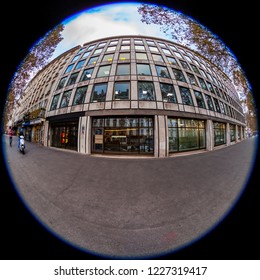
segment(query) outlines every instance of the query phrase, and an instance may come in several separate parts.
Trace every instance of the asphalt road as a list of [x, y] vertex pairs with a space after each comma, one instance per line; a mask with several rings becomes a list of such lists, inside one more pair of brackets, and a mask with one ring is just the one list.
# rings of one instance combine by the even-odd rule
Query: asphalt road
[[76, 152], [60, 150], [26, 142], [26, 155], [21, 154], [17, 149], [17, 138], [14, 136], [13, 147], [8, 147], [8, 137], [3, 135], [6, 162], [13, 180], [14, 185], [24, 203], [41, 223], [53, 233], [70, 244], [89, 253], [115, 258], [122, 257], [147, 257], [165, 254], [186, 246], [190, 244], [214, 228], [230, 211], [242, 194], [254, 165], [257, 139], [248, 139], [237, 144], [210, 152], [204, 152], [191, 155], [175, 156], [167, 158], [126, 158], [91, 156], [80, 154]]

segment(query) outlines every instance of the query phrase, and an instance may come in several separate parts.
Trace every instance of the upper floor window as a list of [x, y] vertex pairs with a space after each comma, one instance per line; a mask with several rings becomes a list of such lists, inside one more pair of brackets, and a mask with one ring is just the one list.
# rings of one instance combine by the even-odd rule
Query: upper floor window
[[195, 85], [197, 85], [197, 83], [196, 79], [194, 75], [190, 73], [186, 73], [189, 79], [190, 83], [190, 84]]
[[83, 58], [87, 58], [90, 54], [92, 52], [89, 51], [87, 52], [85, 52], [82, 57]]
[[108, 54], [104, 55], [102, 61], [107, 61], [111, 62], [113, 59], [114, 54], [112, 53], [110, 54]]
[[129, 99], [130, 87], [130, 83], [128, 82], [115, 82], [114, 87], [114, 99], [117, 100], [127, 100]]
[[73, 59], [72, 62], [73, 62], [79, 59], [80, 55], [76, 55]]
[[150, 51], [153, 52], [159, 52], [158, 48], [157, 47], [149, 46]]
[[60, 81], [57, 87], [57, 91], [58, 90], [64, 87], [67, 77], [63, 77]]
[[141, 45], [136, 45], [135, 48], [135, 50], [140, 50], [138, 51], [143, 50], [144, 52], [145, 48], [145, 47]]
[[164, 61], [162, 56], [158, 54], [152, 54], [153, 60], [155, 61], [159, 61], [163, 62]]
[[181, 86], [179, 87], [182, 100], [182, 103], [185, 105], [193, 105], [193, 103], [190, 90], [188, 89], [190, 88], [182, 87]]
[[126, 52], [122, 52], [124, 53], [120, 53], [119, 56], [119, 60], [129, 60], [130, 58], [130, 53]]
[[198, 77], [199, 81], [199, 82], [201, 86], [204, 90], [208, 90], [205, 82], [202, 78]]
[[106, 51], [109, 52], [114, 52], [116, 50], [116, 46], [111, 46], [109, 47], [108, 47]]
[[191, 64], [192, 69], [195, 73], [200, 74], [200, 73], [196, 65]]
[[120, 48], [121, 52], [122, 51], [130, 50], [130, 45], [122, 45]]
[[168, 49], [164, 49], [163, 47], [162, 51], [167, 55], [171, 55], [171, 53]]
[[67, 83], [66, 86], [71, 86], [69, 85], [75, 84], [76, 81], [78, 76], [79, 72], [75, 72], [77, 73], [72, 73], [69, 78]]
[[130, 64], [118, 64], [117, 67], [116, 75], [130, 75]]
[[217, 98], [213, 98], [216, 109], [217, 112], [220, 113], [221, 113], [220, 107], [218, 102]]
[[151, 75], [151, 71], [150, 66], [149, 64], [137, 64], [137, 75]]
[[176, 92], [175, 94], [174, 86], [172, 84], [160, 83], [160, 85], [162, 96], [162, 100], [165, 102], [177, 103]]
[[94, 57], [91, 57], [88, 62], [87, 65], [89, 65], [96, 64], [98, 59], [98, 56]]
[[145, 53], [136, 53], [136, 59], [143, 60], [147, 60], [148, 58], [147, 59], [147, 54]]
[[160, 77], [166, 78], [170, 78], [170, 77], [167, 67], [163, 66], [156, 65], [157, 76], [158, 75]]
[[96, 84], [94, 85], [91, 98], [91, 102], [101, 102], [105, 101], [107, 89], [107, 83], [103, 83], [101, 84]]
[[104, 77], [109, 76], [111, 65], [106, 65], [104, 66], [100, 66], [97, 74], [97, 77]]
[[198, 107], [205, 109], [206, 108], [202, 93], [198, 91], [194, 90], [194, 94], [197, 102]]
[[66, 68], [65, 73], [69, 73], [72, 69], [74, 66], [74, 64], [71, 64]]
[[84, 70], [80, 79], [80, 83], [82, 81], [89, 80], [90, 79], [94, 68], [88, 68], [90, 69], [86, 69]]
[[68, 90], [70, 91], [65, 91], [63, 94], [61, 101], [60, 108], [63, 108], [68, 106], [70, 99], [70, 95], [71, 97], [72, 90]]
[[55, 110], [57, 107], [60, 95], [61, 94], [56, 94], [58, 95], [54, 95], [53, 98], [51, 105], [50, 110]]
[[87, 89], [87, 86], [83, 86], [83, 87], [76, 88], [78, 89], [76, 90], [73, 102], [74, 107], [76, 105], [83, 104], [84, 102]]
[[205, 94], [206, 101], [208, 106], [208, 109], [212, 111], [216, 111], [214, 109], [214, 107], [211, 96], [207, 94]]
[[154, 86], [152, 82], [144, 82], [138, 81], [138, 96], [139, 100], [155, 100], [154, 90]]
[[184, 75], [182, 71], [174, 68], [172, 69], [174, 74], [174, 75], [176, 79], [177, 80], [182, 82], [186, 82], [185, 76]]
[[100, 49], [96, 49], [93, 54], [95, 55], [96, 54], [100, 54], [102, 52], [102, 48], [98, 48]]
[[179, 60], [181, 64], [184, 69], [190, 70], [190, 68], [187, 62], [182, 60]]

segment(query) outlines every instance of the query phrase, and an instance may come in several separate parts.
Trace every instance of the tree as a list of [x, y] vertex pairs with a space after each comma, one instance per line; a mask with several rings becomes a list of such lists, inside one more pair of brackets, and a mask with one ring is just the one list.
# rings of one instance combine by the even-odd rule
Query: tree
[[214, 34], [206, 28], [190, 18], [178, 12], [164, 7], [148, 4], [142, 4], [138, 7], [138, 11], [141, 16], [141, 21], [147, 24], [159, 24], [161, 31], [170, 36], [175, 42], [189, 47], [201, 54], [214, 64], [222, 69], [233, 82], [239, 92], [241, 98], [246, 100], [246, 106], [249, 106], [246, 113], [250, 114], [252, 121], [247, 124], [250, 125], [257, 122], [253, 120], [256, 116], [256, 107], [254, 103], [252, 92], [250, 85], [245, 76], [242, 69], [236, 59], [225, 44]]
[[7, 95], [5, 108], [4, 119], [4, 125], [6, 125], [10, 118], [15, 105], [17, 105], [19, 99], [22, 95], [28, 83], [34, 76], [37, 72], [45, 67], [49, 61], [58, 44], [63, 40], [62, 34], [61, 34], [64, 29], [64, 24], [59, 24], [49, 32], [35, 44], [22, 62], [19, 66], [17, 71], [14, 75], [9, 87]]

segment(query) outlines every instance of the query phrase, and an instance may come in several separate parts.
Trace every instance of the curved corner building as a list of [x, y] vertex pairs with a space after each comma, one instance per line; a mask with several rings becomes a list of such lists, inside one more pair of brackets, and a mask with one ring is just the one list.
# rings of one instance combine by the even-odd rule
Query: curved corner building
[[204, 150], [212, 150], [217, 147], [230, 145], [243, 139], [245, 132], [245, 119], [238, 95], [233, 85], [229, 79], [221, 70], [197, 53], [183, 46], [158, 38], [142, 36], [121, 36], [106, 38], [90, 42], [82, 46], [78, 46], [59, 56], [36, 75], [27, 87], [20, 104], [14, 115], [14, 127], [24, 126], [27, 140], [41, 143], [48, 146], [74, 150], [86, 154], [95, 154], [150, 155], [156, 157], [165, 157], [185, 151]]

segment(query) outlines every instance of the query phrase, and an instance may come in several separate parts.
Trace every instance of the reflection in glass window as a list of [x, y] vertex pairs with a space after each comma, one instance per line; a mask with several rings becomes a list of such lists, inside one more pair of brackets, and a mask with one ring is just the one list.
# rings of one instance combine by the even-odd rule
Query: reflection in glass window
[[166, 45], [163, 43], [159, 42], [158, 44], [162, 47], [166, 48]]
[[137, 64], [137, 75], [151, 75], [150, 65], [148, 64]]
[[162, 98], [163, 102], [177, 103], [176, 92], [175, 94], [174, 86], [172, 84], [160, 83], [161, 92], [162, 94]]
[[135, 39], [134, 42], [136, 44], [143, 45], [143, 41], [141, 40]]
[[76, 105], [83, 104], [84, 102], [87, 89], [87, 86], [85, 86], [77, 88], [74, 98], [73, 103], [74, 107]]
[[114, 99], [117, 100], [128, 100], [129, 98], [130, 87], [130, 83], [128, 82], [115, 82], [114, 89]]
[[63, 94], [61, 101], [60, 108], [63, 108], [68, 106], [70, 99], [70, 95], [71, 97], [72, 90], [68, 90], [70, 91], [65, 91]]
[[120, 49], [122, 51], [130, 50], [130, 46], [128, 45], [122, 45]]
[[185, 105], [193, 105], [193, 103], [190, 90], [188, 89], [190, 88], [182, 87], [181, 86], [179, 87], [182, 100], [182, 103]]
[[150, 51], [153, 52], [159, 52], [158, 48], [156, 47], [149, 46]]
[[122, 44], [130, 44], [130, 40], [128, 39], [126, 39], [122, 41]]
[[114, 40], [116, 41], [111, 41], [109, 45], [112, 46], [113, 45], [117, 45], [118, 41], [119, 40]]
[[182, 60], [179, 60], [181, 64], [184, 69], [190, 70], [190, 68], [187, 62]]
[[205, 96], [208, 107], [209, 110], [214, 111], [214, 107], [211, 96], [207, 94], [205, 94]]
[[106, 42], [102, 42], [104, 43], [101, 43], [97, 46], [100, 48], [104, 47], [106, 44]]
[[90, 79], [94, 68], [88, 68], [90, 69], [86, 69], [84, 70], [80, 79], [80, 82], [85, 81]]
[[107, 89], [107, 83], [103, 83], [101, 84], [96, 84], [94, 85], [91, 98], [91, 102], [101, 102], [105, 101]]
[[63, 77], [60, 81], [58, 85], [57, 90], [58, 90], [64, 87], [67, 77]]
[[136, 53], [136, 59], [143, 60], [148, 60], [147, 55], [146, 53]]
[[208, 90], [205, 82], [202, 78], [198, 77], [200, 85], [201, 85], [202, 89], [207, 90]]
[[182, 71], [174, 68], [172, 68], [174, 75], [176, 79], [177, 80], [182, 82], [186, 82], [185, 76], [184, 75]]
[[190, 83], [190, 84], [195, 85], [197, 85], [197, 83], [196, 79], [194, 75], [190, 73], [186, 73], [189, 79]]
[[174, 52], [174, 53], [178, 58], [182, 58], [181, 54], [178, 52]]
[[92, 50], [95, 46], [96, 45], [93, 45], [89, 46], [87, 50]]
[[158, 54], [152, 54], [153, 60], [155, 61], [159, 61], [163, 62], [164, 61], [162, 56]]
[[74, 84], [75, 84], [76, 81], [78, 76], [79, 72], [71, 74], [69, 78], [66, 86], [68, 86]]
[[118, 64], [117, 67], [116, 75], [129, 75], [130, 73], [130, 64]]
[[129, 60], [130, 58], [130, 53], [120, 53], [119, 56], [119, 60]]
[[230, 141], [233, 142], [236, 140], [236, 132], [235, 134], [236, 130], [235, 126], [236, 125], [230, 124]]
[[167, 67], [163, 66], [156, 65], [157, 76], [158, 75], [160, 77], [166, 78], [170, 78], [170, 77]]
[[202, 93], [198, 91], [194, 90], [195, 97], [197, 102], [198, 107], [206, 109], [204, 108], [206, 108]]
[[108, 54], [104, 55], [102, 61], [104, 62], [105, 61], [109, 61], [110, 63], [113, 59], [114, 54], [112, 53], [110, 54]]
[[147, 44], [152, 46], [156, 46], [155, 45], [154, 41], [146, 40]]
[[192, 68], [192, 69], [195, 73], [200, 74], [200, 73], [196, 65], [190, 64]]
[[178, 118], [168, 118], [168, 126], [169, 148], [169, 152], [175, 152], [192, 150], [201, 149], [206, 149], [206, 139], [205, 122], [202, 120], [186, 119]]
[[100, 54], [102, 52], [102, 48], [98, 49], [96, 49], [93, 54], [95, 55], [96, 54]]
[[171, 52], [167, 49], [162, 49], [163, 52], [167, 55], [171, 55]]
[[66, 68], [65, 73], [67, 73], [71, 71], [74, 65], [75, 64], [72, 64], [70, 65]]
[[85, 52], [82, 57], [83, 58], [87, 58], [89, 56], [90, 52], [89, 50], [89, 52]]
[[87, 65], [93, 65], [94, 64], [95, 66], [96, 62], [97, 64], [98, 56], [94, 57], [91, 57], [88, 62]]
[[138, 51], [143, 50], [144, 52], [145, 48], [144, 46], [136, 45], [135, 48], [135, 50], [140, 50]]
[[54, 95], [51, 105], [50, 110], [55, 110], [57, 107], [60, 95], [61, 94], [56, 94], [58, 95]]
[[97, 74], [97, 77], [104, 77], [109, 76], [111, 65], [106, 65], [104, 66], [100, 66]]
[[169, 64], [178, 65], [177, 60], [173, 57], [168, 57], [167, 55], [167, 59], [169, 63]]
[[85, 62], [85, 60], [82, 60], [78, 62], [75, 68], [76, 69], [78, 69], [82, 68]]
[[140, 82], [139, 80], [138, 85], [138, 94], [139, 100], [155, 100], [154, 91], [154, 86], [152, 82]]
[[211, 83], [207, 81], [207, 84], [209, 91], [215, 94], [213, 87]]
[[116, 46], [110, 46], [112, 47], [108, 47], [106, 51], [109, 52], [114, 52], [116, 50]]
[[215, 122], [213, 123], [214, 125], [214, 142], [215, 146], [222, 145], [222, 144], [226, 144], [226, 125], [223, 123]]
[[220, 113], [221, 113], [220, 107], [217, 99], [215, 98], [213, 98], [216, 109], [217, 112]]
[[78, 54], [80, 54], [86, 50], [85, 46], [84, 48], [80, 49], [78, 52]]
[[73, 62], [79, 59], [80, 55], [76, 55], [73, 59], [72, 62]]

